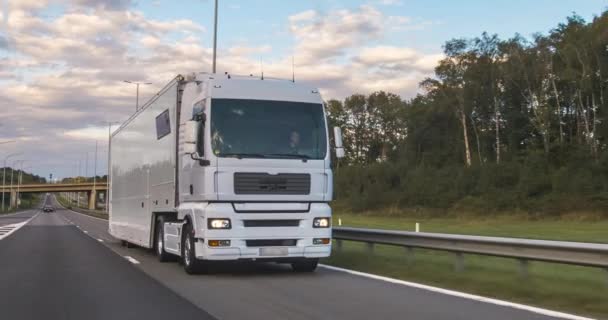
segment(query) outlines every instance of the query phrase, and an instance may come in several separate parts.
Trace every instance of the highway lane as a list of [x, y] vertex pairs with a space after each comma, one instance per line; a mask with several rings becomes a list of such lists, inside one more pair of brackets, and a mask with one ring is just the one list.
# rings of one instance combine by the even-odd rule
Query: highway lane
[[138, 268], [202, 309], [221, 319], [407, 319], [509, 319], [555, 319], [550, 317], [531, 312], [438, 293], [321, 268], [315, 274], [299, 274], [291, 272], [290, 268], [274, 264], [250, 263], [220, 264], [212, 275], [189, 276], [185, 274], [181, 266], [176, 263], [160, 263], [149, 250], [138, 248], [124, 248], [107, 233], [107, 221], [60, 209], [57, 213], [77, 225], [91, 237], [101, 240], [118, 254], [136, 259]]
[[40, 213], [25, 226], [0, 241], [0, 319], [147, 319], [214, 319], [210, 315], [178, 295], [136, 268], [124, 258], [117, 255], [107, 247], [91, 238], [66, 221], [61, 215], [53, 213]]

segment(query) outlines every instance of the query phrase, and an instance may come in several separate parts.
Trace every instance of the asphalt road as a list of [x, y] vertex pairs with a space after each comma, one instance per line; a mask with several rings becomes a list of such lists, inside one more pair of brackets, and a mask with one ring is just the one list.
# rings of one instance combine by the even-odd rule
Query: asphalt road
[[[40, 213], [26, 225], [9, 236], [0, 241], [0, 319], [14, 320], [25, 319], [199, 319], [214, 319], [210, 315], [163, 285], [99, 242], [85, 234], [75, 226], [68, 223], [61, 213]], [[31, 216], [37, 212], [33, 210], [17, 215], [21, 217]]]
[[178, 263], [160, 263], [148, 249], [123, 247], [107, 233], [107, 221], [62, 209], [49, 214], [41, 213], [28, 224], [0, 242], [0, 318], [5, 319], [188, 319], [209, 319], [210, 315], [219, 319], [470, 319], [549, 319], [553, 318], [523, 310], [438, 293], [322, 268], [312, 274], [291, 273], [290, 268], [274, 264], [221, 264], [212, 275], [188, 276]]
[[37, 212], [37, 210], [30, 210], [26, 211], [13, 214], [1, 215], [0, 216], [0, 226], [8, 225], [23, 222], [29, 219], [34, 216]]

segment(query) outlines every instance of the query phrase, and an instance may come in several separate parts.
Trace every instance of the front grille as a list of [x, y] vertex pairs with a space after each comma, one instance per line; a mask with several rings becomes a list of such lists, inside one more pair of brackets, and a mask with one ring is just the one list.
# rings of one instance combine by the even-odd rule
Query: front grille
[[287, 173], [272, 175], [265, 173], [234, 173], [234, 190], [235, 194], [253, 194], [257, 195], [266, 194], [295, 195], [308, 195], [310, 191], [311, 178], [309, 174], [297, 174]]
[[246, 240], [246, 245], [249, 247], [258, 247], [279, 246], [296, 246], [297, 242], [297, 239], [261, 239], [259, 240]]
[[247, 227], [298, 227], [300, 222], [300, 220], [244, 220], [244, 226]]

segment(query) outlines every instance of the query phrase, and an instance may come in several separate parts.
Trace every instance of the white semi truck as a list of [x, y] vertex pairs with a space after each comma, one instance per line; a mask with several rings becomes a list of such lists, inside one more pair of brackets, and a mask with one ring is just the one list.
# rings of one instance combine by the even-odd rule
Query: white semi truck
[[[314, 271], [320, 258], [329, 256], [331, 251], [331, 209], [328, 203], [332, 200], [332, 172], [328, 129], [323, 102], [318, 90], [291, 81], [202, 73], [175, 78], [113, 133], [111, 139], [109, 223], [110, 233], [126, 245], [133, 244], [154, 250], [160, 261], [167, 261], [179, 256], [187, 273], [206, 272], [211, 260], [258, 260], [290, 263], [295, 271]], [[334, 128], [336, 157], [343, 157], [340, 128]]]

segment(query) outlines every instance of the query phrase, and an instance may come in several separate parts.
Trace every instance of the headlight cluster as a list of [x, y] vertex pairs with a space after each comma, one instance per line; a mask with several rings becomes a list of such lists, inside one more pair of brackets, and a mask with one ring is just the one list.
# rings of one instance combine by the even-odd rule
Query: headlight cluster
[[331, 218], [322, 217], [318, 217], [320, 218], [314, 218], [313, 223], [313, 228], [329, 228], [331, 224], [330, 219]]
[[208, 229], [231, 229], [231, 224], [230, 219], [220, 218], [209, 218], [208, 221]]

